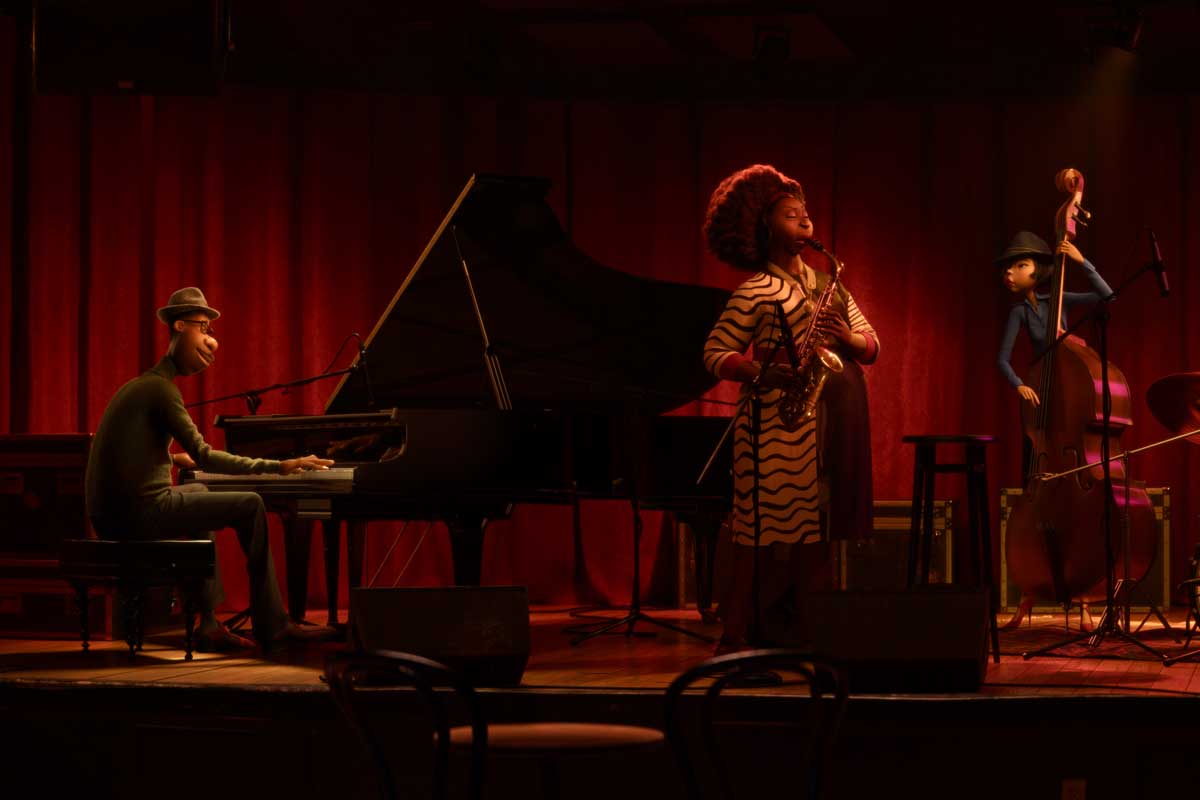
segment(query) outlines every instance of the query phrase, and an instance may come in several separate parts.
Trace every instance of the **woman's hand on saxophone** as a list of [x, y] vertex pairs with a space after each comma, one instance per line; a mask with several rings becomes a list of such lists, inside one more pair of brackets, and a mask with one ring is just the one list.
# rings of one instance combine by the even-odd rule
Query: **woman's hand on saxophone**
[[842, 343], [851, 354], [856, 358], [860, 357], [869, 347], [869, 343], [865, 335], [852, 331], [842, 314], [836, 308], [826, 307], [818, 317], [814, 334], [827, 344]]
[[797, 388], [798, 382], [796, 374], [789, 366], [777, 365], [767, 365], [762, 368], [758, 380], [759, 386], [766, 389], [778, 389]]
[[852, 339], [854, 335], [846, 321], [839, 311], [835, 308], [827, 306], [818, 317], [814, 334], [819, 336], [820, 340], [827, 342], [837, 341], [852, 345]]

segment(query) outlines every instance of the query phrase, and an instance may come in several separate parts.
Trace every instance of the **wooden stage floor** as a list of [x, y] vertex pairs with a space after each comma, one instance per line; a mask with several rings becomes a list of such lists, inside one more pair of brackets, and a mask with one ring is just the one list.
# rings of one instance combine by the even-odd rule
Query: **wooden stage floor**
[[[183, 661], [181, 630], [148, 635], [144, 652], [131, 659], [122, 642], [99, 641], [85, 654], [74, 640], [0, 639], [0, 715], [10, 736], [0, 751], [0, 774], [36, 776], [35, 790], [51, 796], [212, 798], [210, 786], [178, 779], [194, 767], [196, 753], [225, 753], [240, 765], [236, 788], [225, 787], [225, 797], [376, 797], [372, 764], [336, 709], [320, 677], [324, 658], [344, 645], [333, 643], [290, 648], [266, 658], [255, 652], [232, 655], [198, 654], [192, 662]], [[826, 796], [834, 800], [891, 794], [971, 800], [1078, 796], [1082, 784], [1088, 798], [1166, 796], [1195, 789], [1192, 773], [1200, 712], [1200, 662], [1190, 660], [1166, 667], [1150, 659], [1118, 657], [1020, 657], [1020, 651], [1062, 638], [1063, 616], [1037, 617], [1034, 626], [1002, 634], [1002, 662], [991, 665], [978, 693], [852, 695], [838, 734]], [[531, 616], [532, 653], [520, 687], [481, 690], [484, 712], [489, 721], [588, 721], [663, 726], [663, 690], [676, 674], [708, 657], [712, 646], [666, 630], [651, 638], [604, 635], [573, 648], [561, 628], [575, 621], [563, 608], [537, 608]], [[793, 754], [778, 732], [804, 703], [800, 686], [741, 690], [737, 702], [751, 715], [744, 739], [765, 764], [750, 777], [762, 783], [760, 795], [795, 780], [788, 767]], [[683, 800], [682, 782], [668, 750], [634, 766], [624, 762], [580, 769], [567, 779], [576, 798]], [[410, 759], [396, 773], [411, 783], [405, 796], [429, 796], [425, 772], [426, 735], [391, 750]], [[419, 713], [411, 692], [379, 694], [379, 714], [401, 722]], [[694, 611], [660, 610], [649, 614], [713, 636], [719, 626], [702, 624]], [[249, 758], [289, 766], [282, 772], [261, 773], [244, 768]], [[1153, 646], [1178, 651], [1160, 629], [1146, 634]], [[1099, 651], [1125, 657], [1133, 648], [1106, 644]], [[489, 797], [528, 796], [497, 789]], [[1182, 610], [1170, 619], [1182, 628]]]
[[[32, 683], [149, 684], [184, 686], [224, 686], [303, 689], [324, 687], [319, 677], [326, 654], [342, 647], [336, 643], [292, 647], [268, 658], [256, 651], [236, 654], [196, 654], [192, 661], [183, 661], [182, 629], [148, 635], [143, 652], [131, 659], [123, 642], [94, 641], [90, 652], [82, 652], [77, 640], [0, 639], [0, 682]], [[1032, 625], [1017, 633], [1001, 632], [1002, 663], [988, 662], [987, 677], [976, 697], [1007, 697], [1061, 695], [1168, 695], [1200, 697], [1200, 656], [1168, 666], [1136, 655], [1130, 646], [1108, 641], [1092, 652], [1076, 646], [1069, 657], [1021, 658], [1021, 650], [1064, 638], [1063, 616], [1036, 615]], [[532, 649], [520, 690], [662, 691], [676, 675], [711, 655], [711, 644], [640, 622], [636, 631], [656, 632], [655, 637], [604, 635], [572, 647], [563, 627], [582, 621], [571, 617], [568, 609], [541, 607], [531, 613]], [[715, 637], [720, 625], [702, 624], [694, 610], [653, 610], [651, 616]], [[1143, 641], [1170, 654], [1181, 650], [1154, 621], [1142, 632]], [[1171, 624], [1182, 630], [1185, 612], [1181, 608], [1170, 615]], [[600, 611], [593, 613], [619, 618], [619, 611]], [[312, 622], [325, 622], [323, 613], [313, 612]]]

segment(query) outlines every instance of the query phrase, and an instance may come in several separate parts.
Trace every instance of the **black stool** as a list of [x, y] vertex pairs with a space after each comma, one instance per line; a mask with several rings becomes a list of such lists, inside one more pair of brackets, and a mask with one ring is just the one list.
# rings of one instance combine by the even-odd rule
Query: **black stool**
[[185, 621], [185, 660], [192, 660], [194, 623], [204, 582], [215, 575], [216, 555], [212, 540], [171, 540], [127, 541], [84, 539], [63, 541], [60, 553], [60, 573], [75, 589], [80, 610], [81, 644], [84, 651], [90, 648], [90, 628], [88, 592], [92, 585], [114, 585], [124, 597], [125, 638], [131, 656], [142, 649], [144, 634], [143, 607], [147, 588], [158, 586], [177, 586], [180, 590]]
[[[914, 472], [907, 584], [910, 589], [919, 584], [928, 585], [933, 535], [934, 476], [939, 473], [965, 473], [967, 477], [967, 505], [971, 558], [978, 585], [987, 589], [989, 598], [991, 644], [995, 663], [999, 663], [998, 629], [996, 619], [997, 599], [993, 584], [990, 536], [990, 518], [986, 471], [986, 445], [994, 441], [992, 435], [916, 435], [903, 437], [901, 441], [915, 445]], [[965, 463], [938, 463], [936, 449], [939, 444], [965, 445], [966, 454]]]

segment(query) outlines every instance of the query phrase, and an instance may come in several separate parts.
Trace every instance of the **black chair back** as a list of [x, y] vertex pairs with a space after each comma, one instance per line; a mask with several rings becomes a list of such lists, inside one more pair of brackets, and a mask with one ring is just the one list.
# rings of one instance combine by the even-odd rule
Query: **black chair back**
[[[791, 763], [788, 768], [798, 774], [802, 797], [815, 798], [820, 796], [824, 776], [836, 734], [848, 697], [847, 683], [844, 674], [830, 663], [805, 651], [782, 649], [759, 649], [711, 658], [679, 675], [667, 689], [665, 700], [666, 732], [672, 751], [682, 771], [689, 798], [696, 800], [705, 796], [704, 789], [717, 792], [720, 798], [733, 798], [734, 794], [728, 759], [721, 749], [717, 729], [719, 725], [734, 724], [740, 720], [730, 709], [730, 695], [722, 696], [726, 689], [763, 684], [762, 676], [772, 670], [794, 674], [804, 683], [809, 701], [805, 706], [804, 718], [795, 720], [795, 727], [803, 729], [805, 741], [800, 761]], [[699, 702], [698, 726], [693, 715], [684, 714], [683, 694], [698, 683], [712, 679]], [[700, 780], [695, 753], [701, 753], [715, 780]], [[742, 715], [740, 722], [751, 725], [755, 720]], [[723, 708], [720, 721], [717, 716], [719, 704]]]
[[381, 737], [364, 713], [367, 700], [362, 688], [409, 686], [421, 697], [429, 711], [432, 726], [433, 799], [442, 800], [446, 797], [449, 768], [450, 734], [448, 699], [457, 697], [468, 715], [473, 734], [470, 756], [469, 798], [481, 798], [487, 745], [487, 729], [475, 690], [458, 675], [443, 664], [417, 655], [385, 650], [363, 653], [339, 653], [329, 656], [325, 666], [325, 677], [335, 701], [349, 723], [364, 743], [376, 765], [381, 798], [392, 800], [396, 797], [396, 784]]

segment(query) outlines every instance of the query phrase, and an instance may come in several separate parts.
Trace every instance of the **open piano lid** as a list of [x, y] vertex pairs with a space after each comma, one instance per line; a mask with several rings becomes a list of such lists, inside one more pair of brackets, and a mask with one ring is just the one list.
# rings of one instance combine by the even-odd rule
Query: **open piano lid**
[[[514, 409], [618, 410], [627, 402], [646, 414], [667, 411], [703, 394], [716, 380], [702, 367], [702, 345], [729, 297], [726, 290], [640, 278], [599, 264], [572, 246], [545, 199], [550, 183], [547, 179], [475, 175], [469, 180], [366, 341], [368, 366], [376, 407], [495, 408], [484, 359], [482, 335], [472, 305], [455, 237], [467, 264], [485, 325], [505, 378]], [[368, 409], [366, 385], [360, 375], [344, 376], [326, 404], [326, 414]]]

